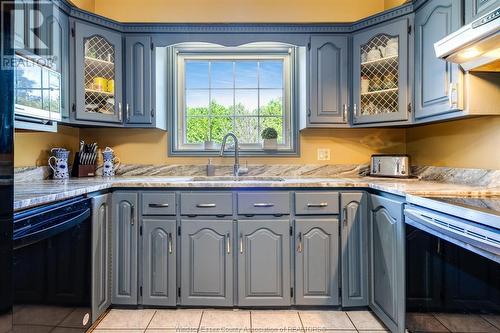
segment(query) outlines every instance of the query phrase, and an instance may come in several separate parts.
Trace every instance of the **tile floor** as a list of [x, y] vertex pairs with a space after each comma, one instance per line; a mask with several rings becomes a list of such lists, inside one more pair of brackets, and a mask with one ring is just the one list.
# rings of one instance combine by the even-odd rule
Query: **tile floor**
[[95, 333], [114, 332], [135, 333], [144, 332], [153, 333], [168, 332], [231, 333], [235, 332], [244, 333], [273, 333], [315, 332], [335, 330], [335, 333], [349, 332], [354, 333], [358, 332], [367, 333], [382, 333], [387, 332], [385, 327], [370, 311], [352, 311], [346, 312], [342, 311], [294, 310], [246, 310], [186, 309], [179, 309], [175, 310], [157, 309], [129, 310], [113, 309], [104, 317], [93, 331]]
[[[287, 333], [332, 331], [330, 333], [384, 333], [388, 329], [369, 311], [304, 310], [253, 310], [179, 309], [175, 310], [159, 309], [127, 310], [113, 309], [101, 320], [93, 332], [98, 333], [115, 333], [119, 332], [128, 333], [159, 333], [163, 332], [204, 333]], [[409, 313], [407, 317], [407, 327], [409, 332], [458, 333], [500, 333], [500, 316], [488, 315], [480, 315]]]
[[430, 332], [437, 333], [441, 332], [464, 333], [500, 333], [500, 316], [498, 315], [455, 314], [445, 313], [408, 313], [406, 319], [406, 325], [408, 330], [412, 332]]

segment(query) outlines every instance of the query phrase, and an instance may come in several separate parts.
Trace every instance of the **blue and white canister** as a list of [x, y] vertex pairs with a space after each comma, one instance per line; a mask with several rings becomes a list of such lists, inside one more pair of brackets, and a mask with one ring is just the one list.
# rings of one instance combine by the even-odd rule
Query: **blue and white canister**
[[53, 179], [69, 179], [68, 163], [68, 159], [70, 151], [62, 148], [55, 148], [50, 151], [53, 155], [49, 157], [48, 162], [49, 166], [53, 171]]
[[103, 158], [103, 164], [102, 169], [103, 167], [102, 176], [105, 177], [109, 177], [114, 176], [116, 171], [120, 164], [120, 162], [118, 158], [114, 156], [114, 152], [111, 150], [106, 150], [102, 152]]

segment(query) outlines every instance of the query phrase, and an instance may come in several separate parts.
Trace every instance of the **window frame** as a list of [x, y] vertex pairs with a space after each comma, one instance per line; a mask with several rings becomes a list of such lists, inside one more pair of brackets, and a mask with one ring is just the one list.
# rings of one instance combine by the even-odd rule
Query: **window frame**
[[[262, 156], [266, 155], [285, 156], [298, 156], [298, 116], [297, 103], [299, 95], [298, 86], [297, 50], [295, 46], [282, 43], [255, 43], [234, 47], [227, 47], [211, 44], [185, 43], [189, 45], [179, 45], [171, 47], [172, 81], [172, 97], [173, 114], [170, 128], [169, 155], [192, 156], [214, 156], [219, 155], [220, 144], [216, 144], [216, 150], [205, 150], [202, 144], [191, 144], [185, 143], [185, 134], [184, 126], [187, 116], [184, 109], [186, 101], [185, 86], [185, 70], [184, 65], [186, 60], [236, 60], [254, 60], [283, 59], [284, 76], [283, 81], [283, 111], [284, 144], [278, 144], [278, 150], [272, 151], [264, 151], [260, 143], [254, 144], [240, 143], [240, 155], [245, 156]], [[231, 151], [224, 153], [229, 155]], [[260, 115], [255, 117], [260, 119]], [[235, 118], [234, 114], [230, 117]]]

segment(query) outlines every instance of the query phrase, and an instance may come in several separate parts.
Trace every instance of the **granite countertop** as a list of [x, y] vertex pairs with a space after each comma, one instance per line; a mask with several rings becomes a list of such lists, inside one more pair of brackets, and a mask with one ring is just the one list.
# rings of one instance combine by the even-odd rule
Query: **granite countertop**
[[500, 187], [493, 187], [453, 184], [412, 179], [384, 179], [368, 177], [339, 178], [331, 177], [283, 177], [283, 181], [261, 180], [236, 181], [232, 180], [213, 180], [199, 181], [192, 177], [136, 176], [119, 176], [111, 178], [92, 178], [61, 180], [48, 180], [16, 181], [14, 187], [15, 197], [14, 207], [16, 211], [89, 193], [114, 188], [281, 188], [368, 188], [382, 191], [401, 196], [412, 195], [430, 197], [451, 197], [460, 198], [479, 197], [500, 196]]

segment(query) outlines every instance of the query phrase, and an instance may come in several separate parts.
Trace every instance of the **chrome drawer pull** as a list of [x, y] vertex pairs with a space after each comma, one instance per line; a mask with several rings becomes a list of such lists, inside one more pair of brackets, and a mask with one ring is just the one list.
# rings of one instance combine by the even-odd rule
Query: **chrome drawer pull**
[[169, 204], [167, 203], [150, 203], [149, 206], [151, 208], [165, 208], [169, 207]]
[[254, 203], [253, 206], [256, 207], [264, 208], [268, 207], [272, 207], [275, 205], [272, 203]]
[[173, 250], [172, 243], [172, 233], [169, 233], [168, 236], [168, 250], [169, 254], [172, 254]]
[[230, 254], [231, 246], [230, 238], [230, 234], [228, 232], [226, 236], [227, 238], [227, 253]]
[[307, 207], [312, 208], [323, 208], [328, 206], [328, 203], [324, 202], [322, 202], [317, 204], [311, 203], [309, 203], [308, 202]]
[[216, 207], [216, 204], [214, 203], [207, 203], [203, 204], [196, 204], [196, 207], [201, 208], [212, 208]]
[[240, 254], [243, 254], [243, 235], [244, 234], [240, 233], [239, 240]]

